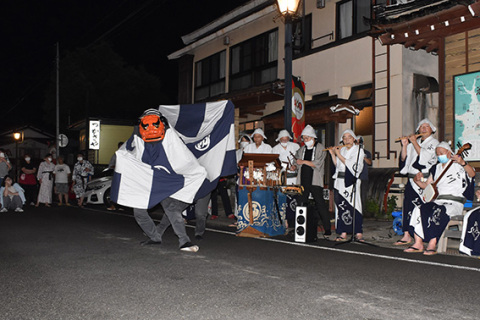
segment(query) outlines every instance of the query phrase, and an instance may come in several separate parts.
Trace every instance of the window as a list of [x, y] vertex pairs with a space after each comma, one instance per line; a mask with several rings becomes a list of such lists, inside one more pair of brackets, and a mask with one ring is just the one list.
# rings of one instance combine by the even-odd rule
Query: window
[[197, 62], [195, 66], [195, 101], [200, 101], [208, 98], [217, 96], [225, 92], [226, 57], [226, 50], [223, 51]]
[[337, 3], [337, 40], [344, 39], [352, 36], [358, 34], [363, 33], [371, 29], [370, 28], [369, 23], [363, 18], [371, 18], [371, 0], [347, 0]]
[[[306, 15], [304, 21], [300, 19], [294, 22], [292, 26], [292, 36], [294, 47], [293, 45], [294, 54], [298, 54], [310, 51], [312, 44], [312, 35], [311, 31], [312, 25], [312, 14]], [[302, 30], [304, 25], [305, 30]]]
[[231, 72], [230, 79], [230, 91], [243, 89], [277, 80], [278, 38], [278, 31], [274, 30], [263, 34], [243, 42], [238, 45], [231, 48], [231, 63], [230, 68]]

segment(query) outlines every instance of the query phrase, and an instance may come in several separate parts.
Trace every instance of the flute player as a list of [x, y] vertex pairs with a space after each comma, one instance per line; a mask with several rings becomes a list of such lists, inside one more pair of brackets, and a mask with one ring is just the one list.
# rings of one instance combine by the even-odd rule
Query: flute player
[[399, 168], [401, 174], [408, 176], [408, 182], [405, 187], [404, 195], [402, 219], [402, 230], [404, 233], [402, 238], [394, 243], [394, 245], [411, 245], [413, 237], [413, 230], [409, 227], [412, 213], [414, 208], [424, 203], [422, 196], [423, 190], [413, 180], [420, 171], [423, 174], [424, 178], [428, 178], [428, 173], [431, 167], [436, 164], [437, 160], [435, 149], [439, 142], [432, 135], [436, 132], [436, 128], [429, 119], [424, 119], [419, 122], [415, 134], [422, 134], [419, 138], [414, 134], [401, 138], [402, 149], [399, 160]]

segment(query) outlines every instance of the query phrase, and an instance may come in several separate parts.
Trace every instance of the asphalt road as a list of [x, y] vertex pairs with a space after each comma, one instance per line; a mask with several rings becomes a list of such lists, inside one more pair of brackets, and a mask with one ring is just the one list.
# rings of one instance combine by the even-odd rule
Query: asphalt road
[[[407, 319], [479, 319], [480, 260], [456, 256], [440, 255], [429, 257], [417, 254], [407, 254], [397, 249], [375, 247], [354, 243], [337, 246], [333, 243], [322, 240], [314, 244], [300, 244], [280, 239], [258, 239], [235, 237], [232, 232], [210, 229], [199, 243], [200, 251], [196, 253], [179, 252], [177, 238], [170, 229], [165, 236], [162, 245], [145, 247], [138, 245], [145, 237], [128, 211], [123, 213], [63, 207], [29, 208], [23, 213], [0, 213], [0, 319]], [[193, 239], [193, 229], [189, 227], [188, 232]]]

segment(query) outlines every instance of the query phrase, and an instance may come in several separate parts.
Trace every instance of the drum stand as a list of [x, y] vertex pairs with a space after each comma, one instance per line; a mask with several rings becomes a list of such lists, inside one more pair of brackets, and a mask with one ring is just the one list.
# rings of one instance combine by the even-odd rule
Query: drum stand
[[[335, 245], [340, 245], [348, 243], [355, 243], [369, 245], [374, 247], [378, 247], [377, 245], [370, 243], [366, 242], [365, 240], [361, 240], [357, 239], [355, 231], [355, 227], [356, 207], [355, 209], [356, 204], [357, 182], [358, 179], [357, 174], [359, 159], [360, 151], [363, 147], [363, 141], [360, 141], [356, 160], [357, 167], [355, 168], [354, 183], [352, 188], [351, 199], [351, 201], [353, 196], [353, 200], [352, 229], [352, 235], [350, 239], [346, 241], [336, 243]], [[364, 161], [363, 158], [362, 161]]]

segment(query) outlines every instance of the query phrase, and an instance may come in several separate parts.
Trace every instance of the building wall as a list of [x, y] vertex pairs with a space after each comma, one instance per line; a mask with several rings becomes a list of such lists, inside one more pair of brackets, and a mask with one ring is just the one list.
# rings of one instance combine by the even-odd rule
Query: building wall
[[117, 149], [119, 142], [125, 142], [132, 134], [133, 130], [133, 126], [106, 125], [102, 124], [101, 126], [100, 149], [98, 153], [98, 163], [97, 161], [94, 163], [103, 164], [108, 164], [112, 156]]
[[[418, 112], [413, 93], [413, 77], [414, 73], [433, 77], [438, 80], [438, 56], [430, 54], [423, 50], [413, 51], [403, 47], [404, 46], [395, 46], [402, 49], [403, 70], [402, 77], [402, 84], [403, 92], [402, 96], [403, 110], [404, 115], [402, 127], [403, 131], [402, 135], [413, 134], [420, 120], [416, 115]], [[427, 94], [427, 111], [425, 115], [434, 125], [438, 126], [438, 93]]]
[[[299, 76], [306, 85], [306, 101], [310, 100], [314, 95], [326, 93], [345, 99], [349, 98], [351, 87], [372, 83], [373, 63], [381, 63], [381, 57], [373, 59], [374, 55], [373, 48], [379, 44], [368, 36], [316, 51], [315, 49], [335, 42], [336, 20], [336, 1], [326, 1], [326, 7], [321, 9], [316, 8], [316, 1], [306, 1], [306, 15], [312, 14], [312, 39], [317, 39], [312, 42], [313, 53], [293, 60], [292, 75]], [[397, 165], [400, 146], [393, 141], [403, 135], [412, 133], [416, 126], [413, 115], [415, 111], [412, 91], [413, 87], [413, 74], [418, 73], [438, 78], [438, 58], [423, 51], [412, 51], [400, 46], [391, 46], [390, 51], [390, 118], [384, 108], [374, 110], [375, 117], [383, 119], [382, 129], [376, 131], [384, 133], [387, 121], [390, 131], [389, 151], [386, 143], [378, 144], [372, 136], [365, 137], [366, 145], [372, 150], [373, 143], [382, 158], [374, 163], [375, 167], [389, 167]], [[228, 93], [229, 63], [230, 52], [229, 48], [258, 35], [273, 29], [278, 29], [278, 79], [284, 79], [284, 24], [278, 16], [275, 6], [271, 6], [219, 31], [208, 41], [200, 40], [188, 53], [193, 55], [192, 69], [195, 63], [223, 50], [227, 50], [226, 89]], [[283, 109], [283, 100], [267, 104], [263, 115], [267, 115]], [[345, 129], [353, 127], [350, 120], [346, 124], [338, 124], [337, 136]], [[260, 116], [248, 115], [247, 119], [242, 118], [241, 122], [258, 120]], [[438, 98], [433, 95], [430, 100], [433, 110], [438, 104]], [[387, 78], [377, 79], [377, 86], [387, 85]], [[229, 36], [229, 44], [225, 46], [224, 41], [225, 36]], [[192, 84], [196, 81], [193, 76]]]
[[480, 46], [480, 29], [477, 29], [450, 36], [445, 39], [445, 124], [445, 140], [450, 141], [454, 141], [454, 113], [453, 76], [480, 70], [480, 52], [478, 49]]

